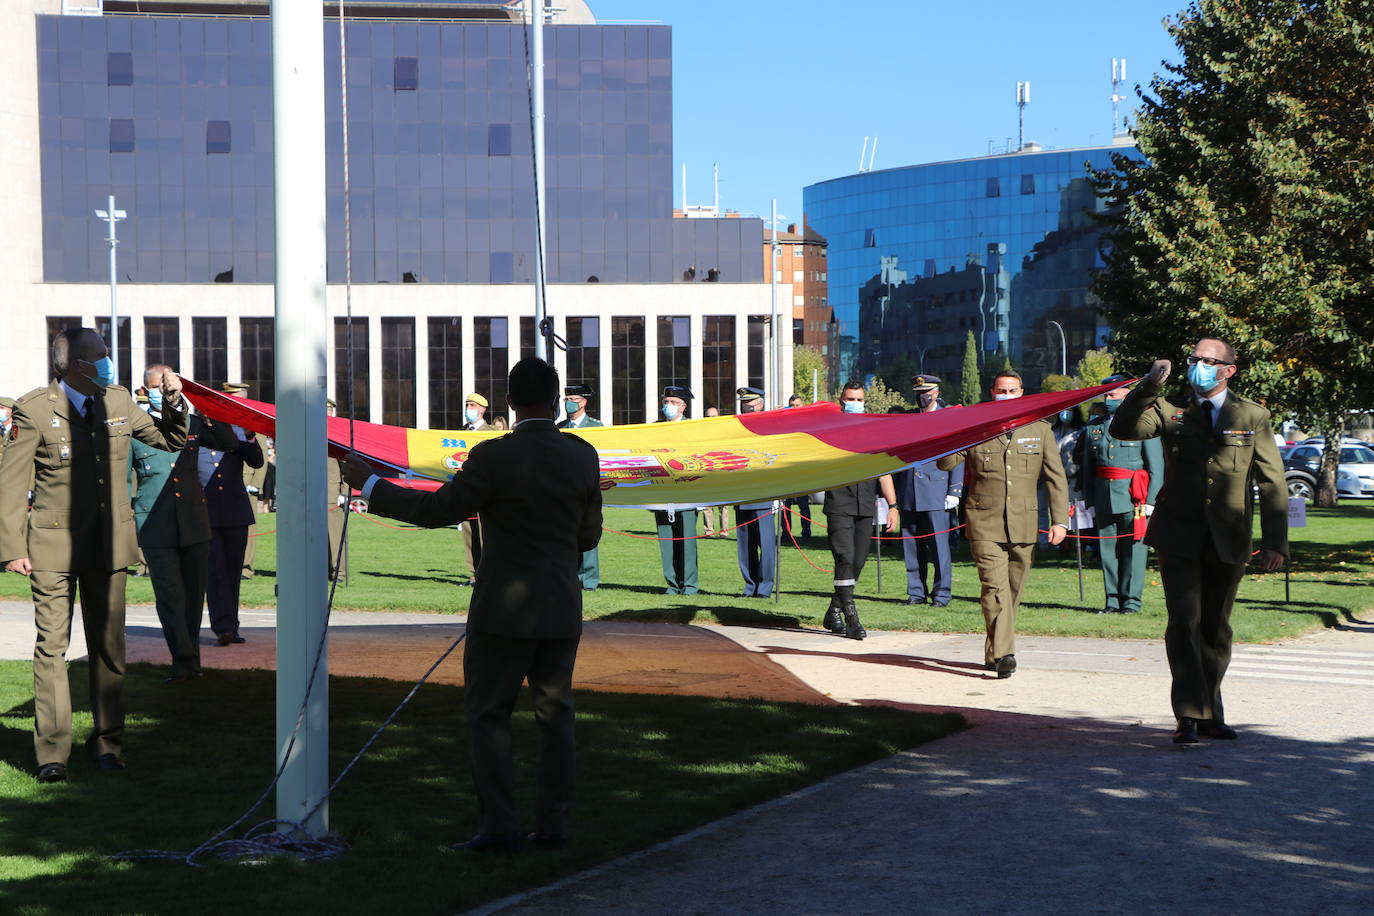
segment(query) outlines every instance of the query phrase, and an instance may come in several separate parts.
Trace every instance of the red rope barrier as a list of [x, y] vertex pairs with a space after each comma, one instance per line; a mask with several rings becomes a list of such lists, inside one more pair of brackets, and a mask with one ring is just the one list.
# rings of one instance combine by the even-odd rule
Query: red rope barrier
[[793, 545], [801, 555], [806, 562], [814, 569], [827, 574], [833, 573], [833, 569], [825, 569], [818, 566], [811, 562], [805, 551], [801, 548], [791, 530], [790, 526], [784, 526]]

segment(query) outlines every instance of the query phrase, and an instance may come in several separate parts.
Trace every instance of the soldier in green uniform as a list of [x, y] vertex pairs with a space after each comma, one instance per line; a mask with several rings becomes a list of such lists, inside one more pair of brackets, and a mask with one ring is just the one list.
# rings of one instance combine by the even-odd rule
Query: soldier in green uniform
[[[1037, 536], [1038, 503], [1037, 483], [1044, 482], [1052, 525], [1047, 537], [1051, 546], [1062, 543], [1068, 532], [1067, 480], [1050, 423], [1036, 421], [994, 439], [937, 460], [938, 469], [949, 472], [962, 463], [966, 463], [965, 508], [965, 533], [980, 577], [982, 610], [986, 623], [985, 664], [1001, 678], [1010, 677], [1016, 669], [1015, 648], [1015, 623], [1022, 590], [1031, 565]], [[1024, 390], [1018, 373], [1006, 370], [994, 379], [990, 393], [995, 401], [1019, 398]]]
[[[1079, 463], [1080, 489], [1092, 511], [1101, 541], [1099, 546], [1106, 600], [1100, 613], [1134, 613], [1140, 610], [1148, 550], [1143, 541], [1147, 521], [1163, 481], [1164, 463], [1162, 448], [1157, 438], [1138, 441], [1116, 439], [1107, 431], [1111, 418], [1130, 389], [1124, 386], [1108, 391], [1102, 406], [1104, 410], [1089, 420], [1082, 433], [1082, 457]], [[1121, 383], [1128, 378], [1122, 374], [1102, 379], [1102, 384]]]
[[13, 408], [15, 403], [13, 399], [6, 397], [0, 397], [0, 461], [3, 460], [4, 451], [12, 430], [12, 418]]
[[[602, 422], [588, 415], [587, 410], [589, 399], [595, 396], [594, 389], [590, 385], [578, 384], [565, 387], [563, 405], [566, 417], [557, 424], [560, 429], [578, 429], [604, 426]], [[598, 548], [594, 547], [582, 554], [578, 571], [579, 579], [583, 590], [595, 590], [599, 585], [599, 559]]]
[[1168, 613], [1165, 642], [1172, 678], [1171, 700], [1176, 722], [1173, 743], [1196, 744], [1199, 735], [1214, 739], [1235, 739], [1236, 731], [1225, 723], [1220, 686], [1230, 660], [1232, 632], [1228, 618], [1251, 552], [1254, 508], [1253, 487], [1258, 487], [1262, 536], [1256, 564], [1267, 573], [1282, 567], [1287, 555], [1287, 495], [1282, 464], [1274, 440], [1268, 410], [1229, 391], [1228, 382], [1237, 372], [1235, 350], [1223, 340], [1203, 338], [1187, 358], [1190, 391], [1165, 397], [1160, 393], [1172, 367], [1168, 360], [1157, 360], [1148, 376], [1124, 399], [1110, 423], [1110, 434], [1120, 439], [1161, 438], [1167, 472], [1145, 540], [1157, 553]]

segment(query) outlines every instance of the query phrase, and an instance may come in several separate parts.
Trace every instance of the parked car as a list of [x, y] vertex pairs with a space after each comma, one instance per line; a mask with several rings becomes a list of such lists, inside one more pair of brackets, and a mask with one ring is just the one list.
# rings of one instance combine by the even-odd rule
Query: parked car
[[[1346, 498], [1374, 498], [1374, 448], [1357, 440], [1345, 440], [1342, 445], [1336, 480], [1338, 496]], [[1285, 476], [1290, 497], [1310, 499], [1315, 495], [1323, 445], [1323, 440], [1311, 440], [1280, 450], [1284, 462]]]

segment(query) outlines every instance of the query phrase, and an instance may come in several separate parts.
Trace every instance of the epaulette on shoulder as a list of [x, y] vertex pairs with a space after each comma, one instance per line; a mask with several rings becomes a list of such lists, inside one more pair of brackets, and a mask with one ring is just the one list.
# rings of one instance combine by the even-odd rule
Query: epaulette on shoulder
[[48, 392], [48, 387], [44, 386], [33, 390], [16, 399], [16, 405], [23, 405], [40, 397], [45, 396]]

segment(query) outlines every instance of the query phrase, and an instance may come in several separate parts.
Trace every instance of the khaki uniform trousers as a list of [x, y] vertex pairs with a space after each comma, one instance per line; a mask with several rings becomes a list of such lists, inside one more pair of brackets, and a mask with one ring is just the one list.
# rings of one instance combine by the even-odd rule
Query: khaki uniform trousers
[[125, 669], [125, 596], [126, 570], [72, 573], [34, 569], [30, 577], [35, 609], [36, 639], [33, 660], [35, 703], [35, 754], [39, 765], [67, 762], [72, 746], [72, 709], [66, 661], [75, 599], [79, 590], [83, 625], [88, 649], [89, 697], [94, 726], [85, 747], [93, 757], [105, 754], [120, 754], [124, 727], [122, 692]]
[[1212, 539], [1208, 536], [1199, 557], [1157, 552], [1168, 615], [1165, 643], [1172, 679], [1171, 700], [1175, 717], [1225, 721], [1220, 685], [1229, 664], [1232, 644], [1231, 611], [1245, 568], [1245, 563], [1235, 564], [1220, 561]]
[[1006, 543], [984, 540], [969, 540], [970, 546], [981, 584], [980, 602], [986, 628], [985, 649], [985, 663], [992, 664], [999, 658], [1015, 654], [1015, 625], [1022, 590], [1033, 560], [1035, 543]]

